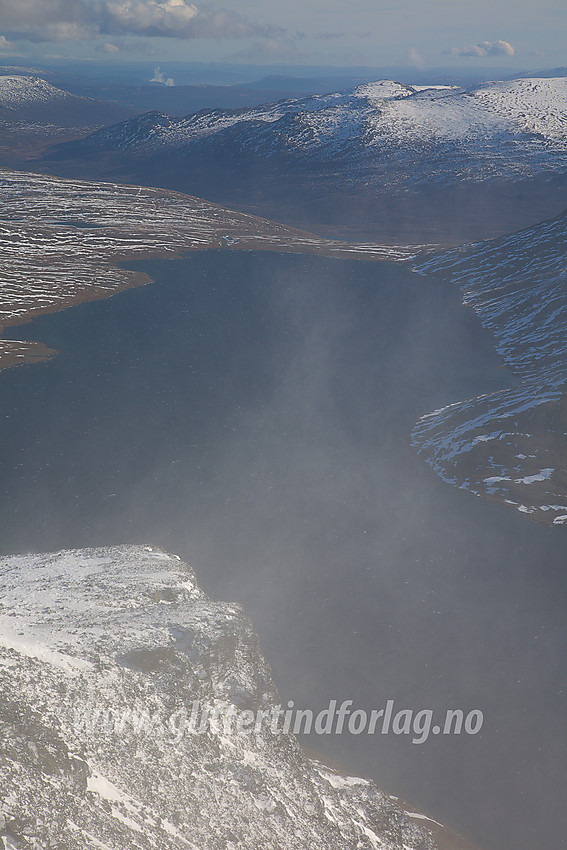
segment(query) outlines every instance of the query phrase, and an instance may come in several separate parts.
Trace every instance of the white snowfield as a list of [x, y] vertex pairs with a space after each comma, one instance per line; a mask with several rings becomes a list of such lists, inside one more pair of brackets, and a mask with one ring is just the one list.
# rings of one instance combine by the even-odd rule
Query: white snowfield
[[517, 384], [508, 389], [455, 403], [422, 417], [413, 430], [413, 443], [442, 478], [457, 486], [516, 507], [520, 512], [549, 525], [562, 525], [566, 522], [567, 472], [566, 394], [567, 372], [567, 212], [559, 217], [510, 236], [451, 250], [416, 263], [415, 268], [422, 274], [440, 274], [457, 284], [462, 290], [464, 302], [473, 308], [483, 324], [493, 334], [503, 361], [518, 378]]
[[487, 112], [491, 111], [500, 117], [511, 122], [512, 127], [519, 126], [522, 132], [537, 134], [546, 139], [560, 142], [563, 150], [567, 140], [567, 77], [556, 78], [530, 78], [506, 82], [494, 82], [481, 87], [474, 92], [474, 98]]
[[123, 546], [1, 558], [0, 700], [0, 843], [5, 847], [111, 848], [117, 850], [283, 850], [376, 848], [380, 850], [438, 850], [427, 827], [367, 780], [346, 777], [306, 757], [291, 732], [273, 732], [268, 722], [253, 731], [217, 727], [177, 734], [181, 716], [194, 702], [257, 712], [279, 706], [279, 699], [251, 625], [238, 606], [212, 601], [199, 589], [194, 573], [179, 558], [148, 546]]
[[392, 101], [384, 107], [383, 114], [377, 116], [374, 126], [380, 136], [387, 134], [399, 140], [438, 138], [466, 141], [500, 135], [520, 138], [536, 133], [548, 140], [557, 141], [559, 151], [567, 148], [567, 78], [561, 78], [523, 79], [507, 82], [490, 82], [470, 90], [449, 88], [425, 89]]
[[177, 151], [214, 140], [234, 151], [250, 151], [264, 159], [285, 151], [291, 163], [314, 160], [331, 163], [340, 156], [346, 182], [363, 169], [366, 180], [370, 175], [394, 185], [470, 180], [479, 181], [496, 177], [524, 178], [546, 171], [563, 173], [567, 165], [567, 77], [521, 79], [504, 82], [492, 82], [468, 89], [451, 86], [411, 86], [388, 80], [362, 85], [351, 91], [286, 100], [264, 106], [234, 110], [205, 110], [181, 119], [152, 113], [97, 132], [80, 144], [90, 150]]
[[[233, 211], [194, 197], [158, 189], [68, 180], [34, 174], [0, 170], [0, 247], [2, 254], [0, 273], [0, 326], [21, 323], [38, 313], [62, 309], [79, 301], [107, 297], [120, 289], [149, 281], [147, 277], [118, 267], [116, 262], [153, 256], [173, 257], [183, 251], [211, 248], [273, 250], [351, 258], [405, 260], [416, 255], [418, 249], [329, 240], [253, 216]], [[0, 368], [48, 353], [33, 343], [0, 339]]]

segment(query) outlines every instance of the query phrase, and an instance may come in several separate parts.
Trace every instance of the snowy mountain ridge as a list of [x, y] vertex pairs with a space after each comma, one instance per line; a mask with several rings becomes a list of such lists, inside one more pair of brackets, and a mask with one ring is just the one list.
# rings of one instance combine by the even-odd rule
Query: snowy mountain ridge
[[75, 146], [91, 150], [117, 150], [147, 153], [189, 151], [204, 142], [233, 147], [235, 152], [253, 151], [259, 158], [284, 153], [297, 162], [316, 159], [319, 163], [346, 157], [351, 167], [375, 167], [377, 176], [384, 173], [383, 155], [395, 156], [402, 172], [397, 179], [393, 169], [389, 180], [411, 179], [410, 168], [418, 164], [414, 182], [431, 179], [430, 168], [426, 165], [434, 154], [440, 177], [478, 180], [495, 175], [524, 176], [538, 171], [564, 169], [567, 161], [567, 78], [561, 77], [487, 83], [473, 89], [446, 87], [414, 87], [385, 80], [360, 86], [352, 91], [287, 100], [250, 109], [228, 110], [205, 110], [178, 120], [155, 112], [100, 131]]

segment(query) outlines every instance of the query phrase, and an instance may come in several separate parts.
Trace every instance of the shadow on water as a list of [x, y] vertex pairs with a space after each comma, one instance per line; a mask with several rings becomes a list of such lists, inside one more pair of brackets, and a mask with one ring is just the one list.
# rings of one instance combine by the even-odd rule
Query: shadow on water
[[561, 529], [542, 528], [504, 507], [488, 503], [443, 484], [409, 447], [409, 434], [417, 417], [442, 405], [511, 383], [487, 336], [450, 286], [415, 276], [403, 266], [296, 256], [220, 251], [143, 265], [159, 283], [35, 321], [26, 331], [60, 352], [50, 363], [2, 372], [0, 531], [4, 553], [129, 542], [159, 544], [193, 564], [203, 588], [215, 597], [241, 602], [253, 620], [284, 700], [319, 712], [332, 699], [351, 699], [355, 708], [381, 708], [393, 698], [397, 709], [482, 709], [486, 723], [478, 736], [438, 736], [418, 746], [402, 735], [310, 736], [309, 746], [420, 806], [490, 850], [555, 848], [564, 834], [565, 740], [565, 540]]

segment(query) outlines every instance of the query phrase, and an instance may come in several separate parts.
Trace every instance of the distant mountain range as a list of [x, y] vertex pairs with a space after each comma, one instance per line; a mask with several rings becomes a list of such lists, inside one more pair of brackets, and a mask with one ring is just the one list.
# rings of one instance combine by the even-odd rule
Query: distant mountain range
[[230, 110], [207, 109], [180, 119], [154, 112], [138, 116], [61, 147], [49, 159], [50, 165], [70, 176], [106, 176], [178, 189], [311, 227], [315, 224], [357, 228], [403, 241], [432, 241], [432, 231], [444, 228], [443, 239], [450, 242], [505, 233], [557, 213], [565, 206], [567, 158], [567, 79], [561, 76], [488, 83], [469, 89], [450, 86], [412, 86], [387, 80], [361, 85], [350, 91], [283, 100], [259, 107]]
[[[375, 169], [374, 179], [385, 179], [393, 185], [482, 180], [492, 177], [526, 177], [544, 171], [563, 171], [567, 162], [567, 78], [518, 80], [508, 83], [489, 83], [469, 91], [447, 86], [417, 87], [386, 81], [359, 86], [351, 93], [339, 93], [287, 100], [254, 109], [232, 110], [205, 110], [182, 119], [169, 118], [163, 114], [148, 114], [100, 131], [75, 146], [90, 151], [127, 151], [139, 153], [185, 152], [194, 149], [197, 153], [225, 152], [229, 146], [234, 156], [250, 154], [261, 159], [286, 157], [299, 167], [344, 164], [349, 170], [337, 178], [346, 185], [356, 169]], [[395, 169], [387, 159], [396, 156]]]

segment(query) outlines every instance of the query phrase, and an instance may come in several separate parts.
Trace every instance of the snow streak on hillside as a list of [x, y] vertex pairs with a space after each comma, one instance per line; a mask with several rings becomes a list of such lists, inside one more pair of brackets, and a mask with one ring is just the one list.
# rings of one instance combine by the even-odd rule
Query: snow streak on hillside
[[[128, 850], [304, 850], [309, 847], [324, 850], [434, 850], [438, 847], [424, 825], [436, 825], [419, 813], [407, 812], [367, 780], [342, 775], [306, 757], [293, 735], [279, 727], [274, 731], [266, 717], [280, 706], [269, 668], [260, 653], [256, 634], [238, 606], [211, 601], [198, 587], [193, 572], [176, 557], [146, 546], [130, 546], [1, 558], [0, 670], [2, 746], [0, 752], [0, 844], [4, 847]], [[182, 723], [195, 704], [217, 710], [221, 719], [202, 726]], [[248, 711], [259, 724], [240, 728], [233, 720], [236, 711]], [[227, 728], [223, 719], [232, 711], [233, 721]]]
[[567, 217], [567, 212], [560, 217], [511, 236], [452, 250], [416, 264], [417, 272], [441, 274], [461, 287], [465, 303], [473, 307], [484, 326], [491, 330], [502, 358], [520, 380], [513, 388], [456, 403], [422, 417], [413, 431], [414, 444], [436, 471], [447, 481], [472, 492], [516, 506], [518, 510], [544, 523], [558, 525], [567, 524], [567, 271]]
[[[0, 171], [0, 244], [3, 262], [0, 271], [0, 326], [19, 324], [40, 313], [62, 309], [80, 301], [106, 297], [123, 288], [147, 282], [148, 277], [116, 267], [116, 262], [153, 256], [174, 256], [182, 251], [209, 248], [272, 250], [355, 258], [403, 260], [416, 255], [416, 250], [326, 240], [301, 231], [221, 207], [203, 200], [164, 190], [100, 183], [81, 182], [18, 172]], [[35, 344], [0, 340], [0, 367], [47, 355], [46, 349]]]

